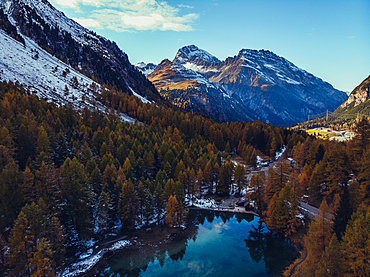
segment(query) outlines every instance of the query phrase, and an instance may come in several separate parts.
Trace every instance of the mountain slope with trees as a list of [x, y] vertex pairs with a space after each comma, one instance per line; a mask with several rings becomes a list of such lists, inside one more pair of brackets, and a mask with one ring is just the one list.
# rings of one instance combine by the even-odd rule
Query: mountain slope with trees
[[314, 127], [330, 127], [337, 130], [354, 130], [357, 121], [361, 119], [363, 116], [370, 117], [370, 76], [365, 79], [355, 88], [353, 90], [346, 101], [343, 102], [333, 113], [329, 114], [325, 113], [320, 115], [320, 117], [306, 122], [299, 123], [293, 128], [298, 129], [308, 129]]
[[[257, 149], [267, 154], [276, 152], [284, 145], [293, 146], [296, 141], [303, 140], [303, 136], [281, 128], [259, 122], [249, 123], [217, 123], [205, 118], [169, 108], [165, 109], [150, 103], [144, 103], [134, 96], [115, 91], [107, 91], [104, 97], [108, 106], [113, 104], [122, 107], [125, 113], [144, 124], [132, 124], [123, 122], [115, 115], [85, 108], [79, 113], [69, 105], [57, 106], [28, 93], [18, 84], [2, 82], [0, 86], [0, 114], [2, 123], [0, 129], [0, 185], [1, 243], [8, 246], [10, 251], [1, 248], [2, 270], [12, 274], [32, 274], [42, 269], [58, 273], [86, 248], [90, 239], [99, 240], [120, 232], [129, 232], [135, 227], [165, 220], [171, 226], [178, 226], [184, 219], [189, 199], [199, 198], [207, 194], [227, 195], [230, 191], [232, 182], [242, 176], [230, 159], [230, 153], [237, 153], [250, 165], [255, 165]], [[30, 230], [26, 235], [22, 230]]]
[[[27, 47], [35, 48], [34, 43], [43, 49], [50, 55], [49, 60], [53, 56], [59, 59], [66, 64], [66, 67], [70, 66], [91, 79], [115, 88], [129, 94], [133, 94], [133, 91], [151, 101], [158, 101], [162, 99], [152, 84], [129, 62], [128, 57], [116, 44], [86, 29], [74, 21], [68, 18], [61, 12], [54, 8], [48, 1], [38, 0], [29, 1], [27, 0], [10, 0], [0, 2], [0, 13], [2, 29], [4, 29]], [[17, 78], [17, 73], [15, 72], [13, 79], [6, 79], [14, 82]], [[59, 95], [64, 93], [58, 91]]]

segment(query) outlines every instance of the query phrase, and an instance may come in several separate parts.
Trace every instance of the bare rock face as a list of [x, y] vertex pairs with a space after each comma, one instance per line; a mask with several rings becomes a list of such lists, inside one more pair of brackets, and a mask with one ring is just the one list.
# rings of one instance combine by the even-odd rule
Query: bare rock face
[[341, 106], [341, 108], [345, 108], [351, 104], [354, 103], [354, 107], [355, 107], [365, 102], [370, 99], [370, 74], [363, 82], [352, 91], [348, 98]]
[[[333, 111], [348, 97], [344, 92], [334, 89], [330, 84], [299, 68], [284, 58], [265, 50], [258, 50], [242, 49], [236, 56], [227, 58], [225, 61], [221, 61], [206, 51], [191, 45], [179, 49], [173, 61], [165, 60], [160, 63], [148, 77], [164, 97], [168, 99], [173, 103], [191, 111], [196, 110], [203, 110], [206, 115], [219, 119], [212, 112], [211, 106], [218, 106], [218, 112], [223, 114], [223, 120], [227, 121], [238, 120], [259, 120], [276, 125], [287, 126], [307, 120], [308, 115], [318, 114], [328, 111]], [[201, 94], [204, 100], [201, 105], [196, 101], [191, 101], [196, 99], [195, 94]], [[213, 95], [218, 95], [217, 99]]]

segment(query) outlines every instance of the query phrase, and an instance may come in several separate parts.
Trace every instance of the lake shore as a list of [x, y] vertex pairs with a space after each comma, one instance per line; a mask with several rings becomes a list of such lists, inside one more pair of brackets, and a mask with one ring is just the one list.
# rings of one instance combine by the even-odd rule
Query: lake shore
[[[166, 248], [175, 241], [190, 237], [193, 230], [193, 224], [188, 222], [192, 220], [188, 220], [184, 227], [170, 227], [165, 224], [158, 225], [157, 223], [154, 223], [131, 232], [108, 238], [97, 243], [94, 247], [89, 249], [85, 256], [77, 262], [69, 266], [62, 274], [63, 277], [88, 276], [95, 276], [100, 270], [106, 266], [106, 261], [116, 255], [124, 255], [128, 252], [133, 253], [151, 253]], [[237, 214], [249, 214], [255, 216], [259, 216], [255, 213], [250, 211], [245, 211], [245, 208], [237, 207], [233, 209], [222, 207], [222, 209], [206, 207], [191, 206], [188, 210], [202, 210], [217, 213], [230, 213], [230, 215]]]

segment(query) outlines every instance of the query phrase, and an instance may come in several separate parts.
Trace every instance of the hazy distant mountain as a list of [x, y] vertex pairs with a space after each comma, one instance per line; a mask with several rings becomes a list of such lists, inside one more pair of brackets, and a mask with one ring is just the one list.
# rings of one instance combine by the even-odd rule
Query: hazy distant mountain
[[0, 76], [2, 80], [18, 82], [42, 96], [59, 103], [71, 102], [78, 108], [90, 106], [99, 108], [100, 104], [96, 102], [97, 91], [102, 89], [99, 83], [106, 84], [128, 93], [137, 95], [144, 101], [152, 101], [161, 98], [154, 86], [130, 63], [126, 54], [120, 50], [116, 44], [86, 29], [57, 10], [47, 0], [6, 0], [0, 2], [0, 14], [1, 20], [0, 29]]
[[[309, 114], [318, 114], [327, 110], [333, 111], [348, 97], [344, 92], [334, 89], [330, 84], [299, 68], [284, 58], [269, 51], [243, 49], [236, 56], [227, 58], [224, 62], [205, 51], [193, 45], [179, 49], [173, 61], [163, 60], [148, 77], [164, 97], [171, 100], [174, 104], [182, 106], [189, 110], [202, 109], [211, 116], [215, 117], [212, 113], [207, 111], [211, 110], [210, 106], [218, 106], [220, 113], [224, 113], [224, 121], [237, 120], [247, 120], [258, 119], [272, 124], [286, 126], [306, 120]], [[203, 95], [203, 101], [201, 105], [196, 102], [182, 100], [181, 95], [187, 95], [190, 100], [192, 92]], [[221, 95], [217, 99], [213, 99], [214, 94]], [[212, 89], [212, 95], [206, 92]]]

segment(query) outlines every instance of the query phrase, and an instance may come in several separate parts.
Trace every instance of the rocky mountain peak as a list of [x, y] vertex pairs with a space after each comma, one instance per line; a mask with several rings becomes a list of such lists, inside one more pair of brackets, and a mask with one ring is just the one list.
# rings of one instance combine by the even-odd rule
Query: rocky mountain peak
[[152, 63], [150, 63], [140, 62], [136, 64], [135, 67], [143, 73], [146, 77], [154, 71], [154, 69], [158, 66]]
[[348, 98], [340, 107], [344, 108], [353, 103], [354, 103], [354, 106], [357, 106], [366, 101], [370, 99], [370, 74], [362, 83], [353, 90]]
[[220, 63], [221, 61], [216, 57], [212, 55], [208, 52], [197, 47], [198, 46], [192, 45], [188, 45], [190, 46], [185, 46], [179, 49], [175, 57], [173, 62], [176, 63], [184, 64], [188, 62], [194, 61], [210, 63]]
[[[148, 77], [167, 99], [180, 105], [177, 99], [187, 94], [192, 101], [190, 110], [199, 104], [199, 109], [204, 109], [213, 115], [214, 111], [211, 107], [216, 106], [224, 112], [223, 120], [246, 120], [243, 116], [233, 114], [230, 110], [225, 110], [230, 106], [236, 113], [236, 110], [246, 112], [253, 118], [274, 124], [286, 126], [305, 120], [308, 114], [318, 114], [327, 110], [335, 110], [346, 98], [346, 94], [335, 89], [328, 83], [295, 65], [286, 59], [268, 50], [241, 49], [237, 55], [222, 61], [194, 45], [189, 45], [179, 49], [173, 61], [164, 60]], [[201, 104], [197, 103], [201, 92], [201, 99], [206, 99]]]

